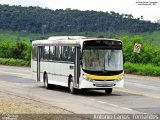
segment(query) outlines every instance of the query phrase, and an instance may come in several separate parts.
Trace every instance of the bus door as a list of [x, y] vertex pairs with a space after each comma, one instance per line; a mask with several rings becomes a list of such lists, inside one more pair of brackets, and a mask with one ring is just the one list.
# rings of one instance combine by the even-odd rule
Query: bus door
[[75, 66], [74, 71], [74, 88], [79, 88], [79, 84], [80, 70], [80, 47], [75, 47], [75, 60], [74, 64], [75, 62], [74, 68]]
[[39, 45], [37, 48], [37, 81], [40, 81], [40, 64], [41, 52], [41, 47]]

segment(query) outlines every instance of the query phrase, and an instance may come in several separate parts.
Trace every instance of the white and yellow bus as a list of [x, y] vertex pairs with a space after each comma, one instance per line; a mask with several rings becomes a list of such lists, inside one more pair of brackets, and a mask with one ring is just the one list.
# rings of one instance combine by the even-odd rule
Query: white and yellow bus
[[103, 38], [87, 38], [83, 36], [59, 36], [55, 37], [51, 37], [45, 40], [36, 40], [32, 42], [32, 59], [31, 61], [32, 75], [35, 80], [42, 82], [44, 82], [44, 86], [48, 89], [52, 85], [57, 85], [67, 87], [69, 87], [70, 91], [72, 94], [76, 93], [77, 89], [97, 89], [104, 90], [108, 94], [112, 94], [112, 87], [123, 87], [124, 84], [123, 75], [124, 74], [123, 65], [122, 42], [120, 40]]

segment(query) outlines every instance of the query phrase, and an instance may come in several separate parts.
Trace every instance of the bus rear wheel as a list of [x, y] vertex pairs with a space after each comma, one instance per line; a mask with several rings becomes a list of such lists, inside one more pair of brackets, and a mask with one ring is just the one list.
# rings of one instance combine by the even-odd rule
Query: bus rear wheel
[[47, 74], [44, 74], [44, 86], [47, 90], [48, 89], [50, 88], [50, 84], [48, 84], [48, 78]]
[[69, 82], [69, 87], [71, 95], [72, 94], [76, 94], [76, 89], [74, 87], [73, 79], [71, 78]]
[[106, 94], [108, 95], [112, 93], [112, 88], [106, 88], [105, 91]]

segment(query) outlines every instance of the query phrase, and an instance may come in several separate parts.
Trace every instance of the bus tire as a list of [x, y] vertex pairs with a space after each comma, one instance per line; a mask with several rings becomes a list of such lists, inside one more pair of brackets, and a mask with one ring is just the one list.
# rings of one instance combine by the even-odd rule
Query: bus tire
[[48, 89], [50, 88], [50, 84], [48, 84], [48, 77], [46, 72], [44, 75], [44, 86], [47, 90]]
[[70, 78], [69, 85], [69, 89], [71, 94], [76, 94], [76, 88], [75, 90], [73, 80], [74, 79]]
[[106, 94], [109, 95], [112, 93], [112, 88], [106, 88], [105, 91]]

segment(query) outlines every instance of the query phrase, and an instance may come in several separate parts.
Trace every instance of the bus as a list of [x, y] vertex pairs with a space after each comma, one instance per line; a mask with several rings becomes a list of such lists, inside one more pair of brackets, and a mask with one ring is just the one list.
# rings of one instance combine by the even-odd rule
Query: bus
[[124, 83], [123, 77], [124, 75], [123, 63], [122, 42], [121, 40], [112, 39], [104, 38], [92, 38], [81, 36], [54, 36], [44, 40], [34, 40], [32, 43], [32, 57], [31, 61], [32, 77], [36, 80], [44, 83], [45, 88], [49, 89], [52, 86], [63, 86], [69, 88], [71, 94], [75, 94], [78, 89], [88, 89], [105, 90], [105, 94], [111, 94], [114, 87], [123, 87]]

